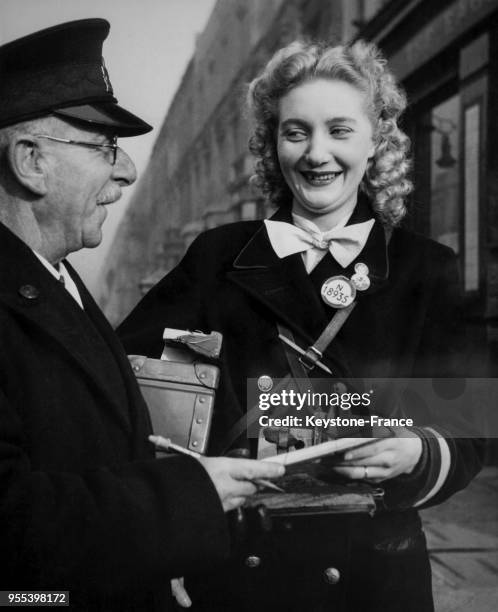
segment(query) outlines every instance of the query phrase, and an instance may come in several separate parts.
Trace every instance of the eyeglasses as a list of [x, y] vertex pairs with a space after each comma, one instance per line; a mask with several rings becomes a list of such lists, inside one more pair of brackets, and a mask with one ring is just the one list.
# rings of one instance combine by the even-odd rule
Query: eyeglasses
[[100, 144], [83, 141], [64, 139], [43, 134], [35, 134], [34, 137], [46, 139], [57, 142], [79, 146], [102, 151], [110, 164], [114, 166], [116, 162], [118, 145], [117, 144], [117, 137], [114, 136], [111, 143]]

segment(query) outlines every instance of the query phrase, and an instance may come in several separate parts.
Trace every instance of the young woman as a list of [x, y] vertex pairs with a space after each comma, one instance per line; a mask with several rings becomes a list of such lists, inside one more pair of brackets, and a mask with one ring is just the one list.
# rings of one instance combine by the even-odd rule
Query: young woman
[[[211, 444], [212, 452], [245, 447], [255, 454], [254, 441], [247, 440], [236, 426], [247, 410], [246, 388], [247, 378], [284, 377], [290, 370], [279, 326], [291, 331], [294, 342], [305, 350], [316, 341], [336, 311], [334, 302], [322, 300], [324, 283], [339, 276], [356, 296], [356, 306], [320, 360], [338, 378], [452, 377], [457, 350], [459, 294], [456, 260], [451, 249], [398, 227], [405, 213], [404, 199], [410, 193], [408, 139], [396, 123], [405, 106], [405, 98], [375, 46], [361, 42], [345, 47], [333, 47], [296, 42], [277, 52], [249, 88], [249, 105], [255, 124], [249, 147], [257, 159], [257, 182], [278, 209], [270, 220], [241, 222], [208, 231], [196, 239], [177, 268], [169, 274], [145, 297], [119, 330], [129, 352], [159, 356], [164, 326], [223, 332], [222, 383], [216, 407]], [[192, 593], [195, 609], [228, 610], [324, 610], [418, 612], [432, 611], [431, 575], [424, 537], [416, 507], [440, 502], [467, 484], [481, 466], [482, 447], [476, 440], [451, 437], [451, 431], [429, 419], [423, 426], [396, 429], [396, 435], [348, 453], [341, 465], [328, 469], [348, 479], [381, 483], [386, 492], [384, 506], [374, 517], [350, 515], [276, 519], [270, 532], [255, 530], [235, 553], [224, 573], [199, 580]]]

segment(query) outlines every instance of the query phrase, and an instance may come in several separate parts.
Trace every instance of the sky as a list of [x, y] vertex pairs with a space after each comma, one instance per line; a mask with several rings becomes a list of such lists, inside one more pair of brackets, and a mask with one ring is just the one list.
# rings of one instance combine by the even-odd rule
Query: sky
[[[115, 94], [120, 104], [155, 127], [148, 135], [120, 140], [120, 144], [134, 160], [140, 177], [146, 166], [153, 145], [172, 99], [195, 48], [195, 36], [204, 29], [216, 0], [0, 0], [0, 44], [53, 25], [77, 19], [100, 17], [107, 19], [111, 25], [110, 35], [104, 43], [103, 54]], [[104, 241], [95, 249], [81, 251], [70, 256], [69, 260], [78, 270], [94, 295], [98, 295], [98, 280], [101, 266], [110, 247], [120, 220], [138, 182], [124, 191], [121, 200], [109, 207], [109, 212], [104, 228]]]

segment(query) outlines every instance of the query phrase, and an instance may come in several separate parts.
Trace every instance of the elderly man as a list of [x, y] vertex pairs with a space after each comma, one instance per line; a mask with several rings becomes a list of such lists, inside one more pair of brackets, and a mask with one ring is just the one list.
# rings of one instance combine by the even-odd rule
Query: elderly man
[[119, 341], [73, 269], [64, 259], [71, 252], [100, 244], [106, 209], [136, 177], [134, 164], [116, 142], [116, 137], [139, 135], [152, 129], [145, 122], [118, 106], [100, 52], [110, 25], [102, 19], [68, 22], [0, 47], [0, 387], [0, 540], [2, 544], [0, 590], [21, 593], [28, 591], [69, 591], [72, 610], [148, 610], [161, 603], [161, 592], [169, 588], [169, 578], [219, 560], [227, 553], [228, 539], [223, 511], [234, 508], [256, 489], [251, 480], [279, 475], [279, 466], [246, 460], [206, 458], [199, 461], [185, 456], [156, 460], [147, 438], [150, 431], [145, 405]]

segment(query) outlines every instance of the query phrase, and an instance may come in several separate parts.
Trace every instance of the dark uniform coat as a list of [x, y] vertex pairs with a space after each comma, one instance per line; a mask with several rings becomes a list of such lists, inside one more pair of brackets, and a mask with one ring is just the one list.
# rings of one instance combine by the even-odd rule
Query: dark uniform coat
[[150, 432], [147, 411], [119, 340], [73, 270], [67, 265], [83, 299], [84, 312], [24, 243], [0, 224], [0, 537], [1, 547], [0, 590], [70, 590], [71, 610], [150, 610], [156, 593], [168, 586], [170, 576], [191, 571], [222, 558], [229, 551], [225, 519], [216, 491], [201, 465], [187, 457], [155, 460], [147, 436]]
[[[457, 353], [459, 288], [455, 256], [450, 249], [399, 228], [389, 237], [377, 220], [362, 252], [345, 271], [328, 254], [308, 277], [299, 253], [280, 260], [273, 251], [262, 221], [236, 223], [208, 231], [196, 239], [177, 268], [167, 275], [140, 303], [119, 330], [128, 352], [159, 356], [163, 327], [222, 331], [225, 340], [222, 355], [222, 383], [215, 413], [212, 447], [213, 451], [244, 444], [229, 434], [246, 409], [246, 380], [264, 375], [280, 378], [290, 370], [276, 327], [277, 321], [291, 330], [297, 343], [304, 349], [317, 339], [334, 312], [320, 300], [319, 288], [325, 279], [340, 273], [350, 278], [358, 261], [369, 265], [371, 288], [359, 295], [356, 307], [322, 359], [336, 376], [377, 378], [452, 376]], [[323, 610], [421, 612], [432, 609], [431, 580], [423, 532], [413, 504], [432, 488], [439, 473], [441, 457], [435, 435], [437, 423], [431, 431], [421, 431], [424, 453], [414, 473], [398, 477], [386, 484], [386, 509], [373, 517], [338, 516], [274, 521], [272, 534], [255, 534], [234, 554], [229, 570], [215, 576], [210, 592], [203, 584], [193, 594], [211, 610]], [[452, 461], [447, 479], [431, 502], [436, 504], [467, 484], [480, 468], [483, 449], [478, 440], [450, 438], [448, 444]], [[373, 215], [365, 201], [354, 212], [349, 223], [362, 222]], [[273, 219], [290, 222], [290, 212], [280, 209]], [[331, 579], [330, 567], [340, 570], [340, 580]]]

